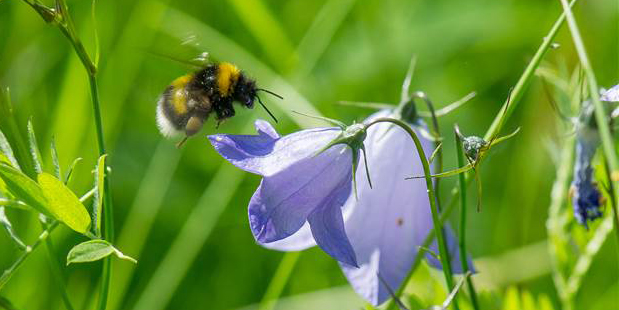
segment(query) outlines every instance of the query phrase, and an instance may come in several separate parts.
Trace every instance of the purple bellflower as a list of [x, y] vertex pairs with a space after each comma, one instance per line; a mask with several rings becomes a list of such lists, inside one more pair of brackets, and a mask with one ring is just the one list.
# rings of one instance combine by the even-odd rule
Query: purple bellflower
[[601, 207], [602, 196], [593, 179], [593, 172], [592, 161], [596, 151], [600, 143], [600, 139], [593, 116], [593, 104], [589, 101], [585, 101], [580, 115], [576, 123], [576, 131], [577, 135], [576, 148], [576, 155], [574, 167], [574, 175], [572, 183], [572, 201], [575, 217], [578, 222], [588, 228], [588, 221], [592, 221], [602, 216]]
[[[391, 124], [381, 123], [368, 127], [359, 123], [343, 129], [337, 127], [309, 129], [280, 137], [267, 121], [258, 120], [255, 125], [259, 135], [229, 135], [221, 134], [209, 136], [211, 143], [223, 157], [239, 168], [264, 177], [249, 204], [249, 219], [252, 232], [258, 243], [267, 248], [284, 251], [298, 251], [317, 245], [338, 261], [344, 273], [357, 293], [374, 305], [379, 305], [391, 297], [389, 290], [398, 288], [410, 270], [416, 255], [433, 226], [430, 208], [424, 180], [405, 180], [406, 176], [423, 174], [422, 166], [413, 142], [405, 131]], [[422, 121], [416, 118], [408, 122], [419, 135], [426, 155], [433, 151], [433, 142], [423, 137], [419, 132], [427, 130]], [[455, 273], [460, 271], [457, 244], [450, 230], [445, 228], [447, 241]], [[400, 117], [400, 110], [383, 110], [366, 119], [365, 124], [379, 117]], [[431, 265], [440, 268], [440, 262], [428, 253], [427, 258]], [[367, 172], [366, 160], [373, 185], [366, 173], [354, 173], [357, 168]], [[438, 254], [436, 241], [429, 249]], [[366, 145], [367, 156], [359, 153]], [[356, 186], [356, 195], [351, 189]], [[364, 162], [358, 159], [364, 156]]]
[[601, 101], [612, 102], [619, 102], [619, 83], [608, 90], [607, 90], [602, 93], [600, 99]]
[[[351, 195], [353, 168], [358, 162], [358, 151], [344, 144], [332, 145], [334, 140], [359, 137], [362, 144], [365, 132], [360, 124], [351, 126], [344, 130], [337, 127], [303, 130], [281, 138], [267, 121], [259, 120], [255, 123], [259, 135], [217, 135], [209, 136], [211, 143], [222, 156], [236, 166], [246, 171], [261, 175], [263, 179], [250, 201], [248, 210], [250, 227], [257, 242], [264, 245], [272, 244], [273, 248], [289, 245], [291, 250], [299, 250], [317, 244], [327, 253], [340, 262], [356, 267], [357, 263], [356, 256], [345, 231], [341, 207]], [[291, 236], [303, 228], [312, 232], [300, 240]], [[301, 246], [297, 242], [305, 242]]]
[[[572, 201], [575, 217], [580, 224], [588, 228], [588, 221], [592, 221], [602, 216], [601, 208], [603, 197], [593, 179], [594, 168], [592, 166], [592, 161], [596, 151], [600, 143], [600, 139], [594, 117], [593, 118], [594, 108], [592, 102], [588, 100], [583, 103], [581, 112], [575, 124], [577, 136], [576, 147], [576, 155], [574, 169], [574, 178], [572, 182]], [[619, 85], [616, 85], [610, 89], [601, 92], [600, 100], [607, 102], [619, 102]], [[619, 115], [619, 108], [611, 113], [611, 117], [615, 117]]]

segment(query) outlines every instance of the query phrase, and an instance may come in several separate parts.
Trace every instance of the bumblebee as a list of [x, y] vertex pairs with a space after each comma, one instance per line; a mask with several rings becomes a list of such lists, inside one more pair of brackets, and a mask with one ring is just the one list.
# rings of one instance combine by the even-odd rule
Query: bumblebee
[[263, 91], [282, 99], [282, 97], [270, 91], [258, 88], [255, 81], [247, 76], [233, 64], [226, 62], [208, 64], [196, 72], [182, 76], [174, 80], [165, 90], [159, 98], [157, 105], [157, 122], [160, 132], [167, 137], [181, 136], [184, 132], [185, 137], [176, 145], [180, 147], [187, 139], [200, 131], [210, 114], [214, 112], [218, 127], [223, 121], [235, 115], [233, 102], [237, 102], [247, 108], [253, 109], [256, 98], [260, 104], [277, 123], [277, 120], [261, 101], [258, 92]]

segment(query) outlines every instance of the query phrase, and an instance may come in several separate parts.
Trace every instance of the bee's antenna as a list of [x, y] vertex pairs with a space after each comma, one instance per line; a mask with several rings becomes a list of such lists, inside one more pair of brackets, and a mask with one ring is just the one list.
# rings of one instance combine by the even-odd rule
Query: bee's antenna
[[188, 137], [189, 136], [185, 136], [182, 140], [177, 143], [176, 146], [177, 148], [181, 148], [183, 144], [187, 141]]
[[275, 121], [277, 124], [278, 120], [277, 119], [269, 110], [263, 103], [260, 98], [261, 97], [256, 96], [257, 99], [260, 104], [267, 112]]
[[259, 91], [263, 91], [268, 93], [274, 96], [279, 98], [280, 99], [284, 99], [283, 97], [271, 91], [264, 89], [258, 88], [257, 90]]

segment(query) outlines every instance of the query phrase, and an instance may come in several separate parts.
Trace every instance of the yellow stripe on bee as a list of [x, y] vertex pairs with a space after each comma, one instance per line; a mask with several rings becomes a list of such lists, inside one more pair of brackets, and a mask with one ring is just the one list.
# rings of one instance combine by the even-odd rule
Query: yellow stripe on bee
[[172, 83], [172, 90], [171, 94], [172, 98], [172, 102], [174, 110], [177, 114], [183, 114], [187, 113], [187, 96], [186, 87], [187, 85], [193, 77], [190, 73], [189, 75], [182, 76], [176, 79]]
[[218, 87], [220, 94], [224, 97], [229, 95], [240, 74], [240, 70], [236, 66], [232, 64], [227, 62], [219, 63], [218, 70], [218, 74], [217, 79]]

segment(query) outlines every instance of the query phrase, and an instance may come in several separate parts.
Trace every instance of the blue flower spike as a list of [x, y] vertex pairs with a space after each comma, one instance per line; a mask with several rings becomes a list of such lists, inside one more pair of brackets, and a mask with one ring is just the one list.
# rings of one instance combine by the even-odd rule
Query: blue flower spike
[[595, 153], [600, 144], [600, 137], [593, 116], [594, 109], [591, 101], [585, 101], [575, 125], [577, 135], [576, 146], [576, 155], [574, 167], [573, 179], [570, 190], [575, 217], [578, 222], [588, 229], [588, 222], [592, 221], [602, 216], [601, 207], [603, 203], [603, 197], [596, 184], [593, 179], [594, 169], [592, 163]]

